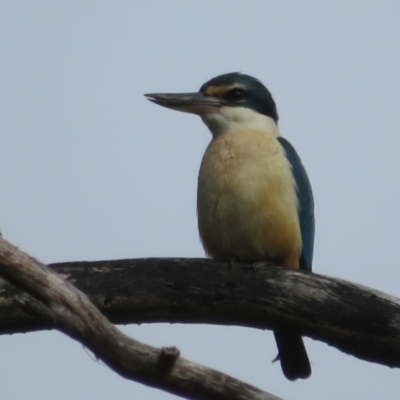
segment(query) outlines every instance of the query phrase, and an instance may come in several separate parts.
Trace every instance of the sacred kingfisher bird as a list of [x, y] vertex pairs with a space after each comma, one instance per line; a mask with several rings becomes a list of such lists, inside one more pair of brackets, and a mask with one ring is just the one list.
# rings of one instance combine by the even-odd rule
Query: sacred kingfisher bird
[[[281, 136], [278, 126], [278, 114], [276, 105], [270, 92], [259, 80], [241, 73], [228, 73], [209, 80], [195, 93], [163, 94], [146, 94], [147, 99], [159, 105], [176, 110], [199, 115], [212, 133], [212, 138], [203, 157], [198, 178], [197, 205], [199, 234], [206, 254], [215, 259], [228, 261], [237, 260], [252, 262], [271, 260], [282, 266], [311, 271], [314, 237], [314, 203], [309, 179], [300, 159], [292, 145]], [[300, 333], [289, 330], [274, 331], [283, 374], [289, 379], [308, 378], [311, 373], [310, 363]]]

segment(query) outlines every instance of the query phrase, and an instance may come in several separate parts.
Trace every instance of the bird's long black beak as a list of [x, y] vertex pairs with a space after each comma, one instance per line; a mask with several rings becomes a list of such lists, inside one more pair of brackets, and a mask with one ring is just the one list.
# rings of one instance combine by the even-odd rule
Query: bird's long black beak
[[145, 94], [144, 96], [149, 100], [161, 106], [180, 111], [200, 115], [216, 112], [218, 112], [219, 108], [224, 105], [223, 101], [215, 97], [209, 96], [199, 92], [193, 93], [165, 93]]

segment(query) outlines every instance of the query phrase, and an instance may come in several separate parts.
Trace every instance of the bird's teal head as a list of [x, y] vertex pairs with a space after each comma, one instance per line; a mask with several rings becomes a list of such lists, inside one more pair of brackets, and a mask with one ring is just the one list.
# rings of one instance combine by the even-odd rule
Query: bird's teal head
[[251, 126], [258, 127], [264, 127], [272, 124], [276, 126], [278, 122], [278, 115], [276, 105], [269, 90], [257, 79], [241, 73], [228, 73], [214, 78], [202, 85], [199, 91], [194, 93], [160, 94], [148, 94], [144, 95], [151, 101], [162, 106], [181, 111], [199, 115], [210, 129], [215, 136], [241, 125], [247, 127]]

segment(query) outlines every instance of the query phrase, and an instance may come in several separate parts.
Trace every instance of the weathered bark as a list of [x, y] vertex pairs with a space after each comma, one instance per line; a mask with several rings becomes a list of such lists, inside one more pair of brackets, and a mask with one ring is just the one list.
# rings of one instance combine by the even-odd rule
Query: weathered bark
[[172, 348], [157, 349], [134, 340], [125, 335], [108, 321], [89, 300], [86, 296], [72, 285], [58, 276], [50, 269], [4, 240], [0, 238], [0, 275], [26, 292], [17, 296], [16, 300], [22, 308], [37, 315], [51, 325], [82, 343], [111, 368], [122, 376], [190, 399], [243, 400], [279, 400], [278, 398], [219, 372], [191, 362], [180, 357], [179, 350]]
[[[135, 259], [125, 260], [53, 264], [51, 268], [61, 274], [85, 293], [113, 323], [170, 322], [236, 325], [267, 329], [289, 327], [294, 328], [304, 335], [325, 342], [359, 358], [393, 367], [400, 367], [400, 300], [380, 292], [344, 281], [311, 273], [294, 271], [285, 268], [268, 266], [264, 263], [249, 265], [236, 263], [232, 265], [205, 259]], [[50, 324], [33, 318], [19, 308], [15, 298], [18, 292], [6, 283], [0, 292], [0, 332], [9, 333], [51, 328]]]

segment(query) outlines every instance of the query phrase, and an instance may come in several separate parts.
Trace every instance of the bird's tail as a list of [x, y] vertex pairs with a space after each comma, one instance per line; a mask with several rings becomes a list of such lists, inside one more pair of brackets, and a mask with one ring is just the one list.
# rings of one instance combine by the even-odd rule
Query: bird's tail
[[308, 378], [311, 374], [311, 367], [302, 338], [299, 334], [286, 331], [279, 331], [274, 333], [279, 353], [277, 359], [280, 360], [282, 370], [286, 378], [293, 381], [299, 378], [303, 379]]

